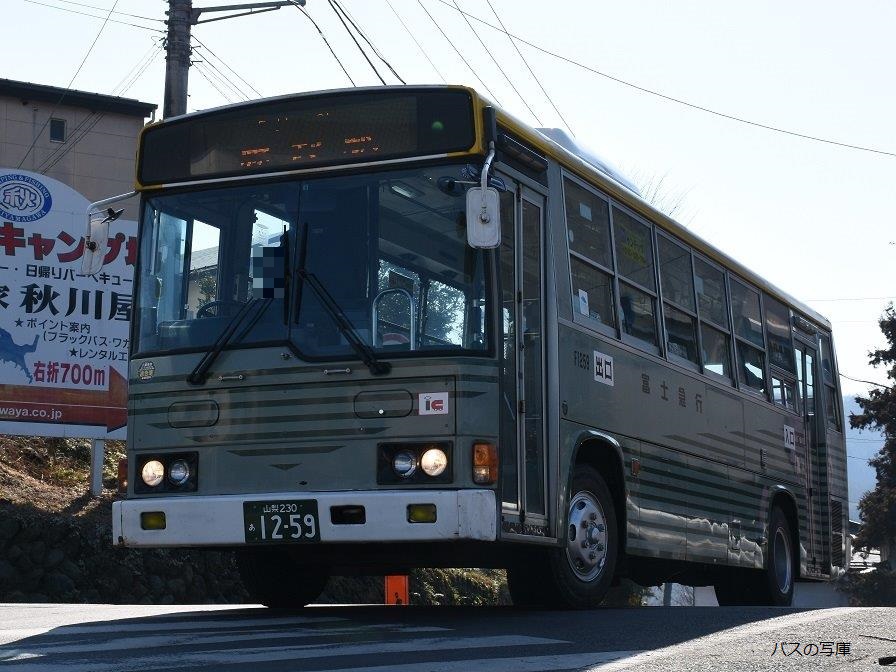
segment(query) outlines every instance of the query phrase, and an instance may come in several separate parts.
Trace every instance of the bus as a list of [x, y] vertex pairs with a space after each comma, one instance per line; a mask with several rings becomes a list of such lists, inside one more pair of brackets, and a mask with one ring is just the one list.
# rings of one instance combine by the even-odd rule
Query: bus
[[[272, 607], [299, 607], [317, 599], [330, 575], [405, 573], [415, 567], [505, 567], [514, 604], [593, 609], [623, 577], [647, 586], [669, 581], [715, 587], [720, 604], [791, 604], [795, 582], [832, 580], [848, 565], [846, 454], [836, 360], [829, 322], [645, 202], [634, 185], [558, 131], [533, 129], [468, 87], [400, 86], [327, 91], [264, 99], [171, 118], [145, 127], [139, 141], [136, 184], [140, 207], [129, 370], [127, 460], [120, 477], [126, 493], [113, 506], [113, 541], [118, 547], [212, 547], [235, 550], [243, 579], [257, 600]], [[117, 216], [109, 199], [92, 207], [84, 258], [89, 273], [101, 265], [110, 222]]]

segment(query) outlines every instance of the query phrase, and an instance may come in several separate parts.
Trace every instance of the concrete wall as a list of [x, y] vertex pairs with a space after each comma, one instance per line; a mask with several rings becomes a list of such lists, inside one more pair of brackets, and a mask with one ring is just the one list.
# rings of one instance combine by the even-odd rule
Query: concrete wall
[[[38, 138], [34, 148], [21, 165], [22, 169], [42, 173], [66, 183], [92, 201], [131, 191], [134, 185], [136, 145], [138, 135], [146, 120], [114, 112], [93, 112], [88, 109], [61, 105], [55, 108], [51, 102], [26, 101], [13, 97], [0, 97], [0, 166], [11, 168], [17, 167], [37, 134]], [[51, 141], [48, 120], [51, 114], [53, 118], [66, 120], [66, 142], [60, 143]]]

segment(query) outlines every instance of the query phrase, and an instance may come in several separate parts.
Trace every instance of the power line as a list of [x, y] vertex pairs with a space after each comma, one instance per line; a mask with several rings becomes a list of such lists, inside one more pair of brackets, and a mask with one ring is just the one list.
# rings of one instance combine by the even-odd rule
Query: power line
[[336, 0], [333, 0], [338, 8], [339, 8], [355, 29], [358, 32], [381, 62], [387, 66], [392, 73], [403, 85], [407, 82], [400, 76], [392, 65], [385, 58], [364, 32], [357, 24], [350, 12]]
[[464, 63], [473, 75], [482, 85], [488, 94], [499, 104], [501, 104], [497, 97], [488, 87], [472, 67], [455, 45], [453, 41], [448, 37], [439, 24], [435, 20], [423, 3], [422, 0], [418, 0], [418, 3], [423, 10], [437, 29]]
[[[151, 17], [119, 11], [115, 11], [113, 14], [135, 18], [150, 21], [156, 21], [162, 23], [166, 20], [156, 17]], [[79, 2], [75, 2], [74, 0], [56, 0], [54, 1], [86, 8], [102, 11], [106, 11], [106, 8], [87, 4]]]
[[841, 372], [839, 375], [844, 378], [851, 381], [870, 385], [882, 388], [887, 390], [892, 389], [886, 385], [865, 380], [861, 379], [854, 378], [845, 374]]
[[215, 73], [217, 79], [234, 93], [236, 97], [246, 101], [250, 100], [250, 96], [247, 95], [238, 84], [234, 82], [226, 73], [221, 70], [207, 57], [210, 55], [200, 48], [194, 48], [196, 54], [205, 58], [201, 62]]
[[358, 41], [346, 22], [345, 21], [333, 1], [334, 0], [328, 0], [329, 4], [356, 46], [370, 66], [382, 84], [386, 85], [385, 81], [367, 54]]
[[35, 146], [39, 137], [47, 126], [73, 84], [102, 33], [112, 13], [120, 0], [115, 1], [106, 18], [103, 22], [93, 41], [78, 66], [68, 85], [59, 98], [52, 109], [47, 119], [34, 137], [31, 144], [17, 166], [19, 170]]
[[349, 80], [353, 87], [357, 86], [353, 79], [340, 59], [317, 23], [305, 9], [303, 6], [293, 3], [295, 7], [301, 11], [309, 20], [315, 28], [344, 73]]
[[[203, 59], [197, 60], [191, 60], [191, 66], [202, 66], [205, 70], [205, 75], [214, 79], [222, 88], [228, 92], [228, 102], [242, 102], [250, 99], [216, 68], [213, 65], [210, 61]], [[196, 51], [197, 55], [202, 56], [200, 52]]]
[[[81, 122], [69, 135], [68, 141], [61, 145], [45, 158], [38, 170], [41, 174], [45, 174], [54, 167], [83, 140], [106, 114], [102, 112], [95, 112], [86, 116]], [[129, 90], [149, 67], [163, 50], [161, 42], [154, 42], [151, 46], [112, 90], [111, 95], [122, 95]]]
[[253, 91], [256, 96], [260, 98], [264, 96], [256, 88], [231, 67], [219, 56], [196, 36], [192, 34], [191, 38], [203, 49], [210, 54], [240, 81]]
[[203, 67], [199, 67], [202, 65], [202, 61], [195, 61], [191, 63], [195, 68], [198, 74], [207, 82], [229, 103], [233, 103], [233, 101], [228, 93], [219, 86], [210, 76], [206, 74]]
[[527, 60], [514, 41], [513, 37], [506, 29], [502, 20], [493, 7], [491, 0], [486, 1], [501, 26], [502, 30], [507, 36], [530, 73], [549, 102], [571, 135], [575, 135], [568, 123], [546, 90], [537, 76], [532, 69]]
[[64, 7], [34, 0], [23, 0], [24, 2], [68, 12], [96, 19], [102, 19], [106, 22], [134, 27], [149, 31], [165, 34], [164, 30], [149, 27], [133, 23], [110, 18], [106, 18]]
[[[521, 94], [507, 75], [490, 50], [468, 19], [466, 15], [462, 11], [462, 15], [469, 28], [491, 59], [508, 84], [520, 99], [535, 119], [540, 127], [543, 125], [539, 117], [529, 105], [525, 98]], [[456, 0], [452, 0], [453, 4], [460, 10]]]
[[[510, 37], [540, 52], [620, 84], [651, 95], [713, 115], [733, 121], [775, 132], [818, 142], [887, 156], [896, 157], [896, 152], [889, 151], [832, 140], [769, 125], [721, 112], [638, 85], [598, 70], [568, 57], [556, 53], [509, 32], [471, 14], [467, 13], [470, 18], [493, 29], [506, 34]], [[456, 11], [460, 11], [451, 6], [447, 0], [436, 0]]]
[[385, 0], [390, 9], [404, 29], [413, 40], [419, 50], [429, 63], [433, 69], [442, 81], [442, 82], [447, 84], [447, 80], [445, 78], [436, 66], [415, 36], [410, 30], [401, 17], [396, 11], [389, 0]]

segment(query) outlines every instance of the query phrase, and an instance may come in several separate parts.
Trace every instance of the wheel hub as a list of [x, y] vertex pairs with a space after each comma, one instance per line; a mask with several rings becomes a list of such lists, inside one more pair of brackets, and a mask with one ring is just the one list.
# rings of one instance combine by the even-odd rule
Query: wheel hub
[[589, 492], [584, 491], [576, 494], [570, 502], [568, 518], [569, 523], [566, 553], [570, 566], [581, 581], [593, 581], [602, 573], [608, 554], [607, 547], [608, 541], [605, 514], [596, 497]]

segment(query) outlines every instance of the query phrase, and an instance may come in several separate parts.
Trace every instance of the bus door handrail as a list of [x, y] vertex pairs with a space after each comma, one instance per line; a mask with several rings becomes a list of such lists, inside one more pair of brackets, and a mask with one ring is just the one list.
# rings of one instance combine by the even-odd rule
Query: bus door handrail
[[382, 345], [378, 336], [378, 325], [379, 303], [382, 298], [393, 293], [397, 293], [406, 297], [408, 301], [410, 312], [410, 351], [416, 350], [416, 302], [410, 292], [402, 288], [388, 288], [379, 292], [374, 299], [372, 303], [372, 316], [373, 346]]

